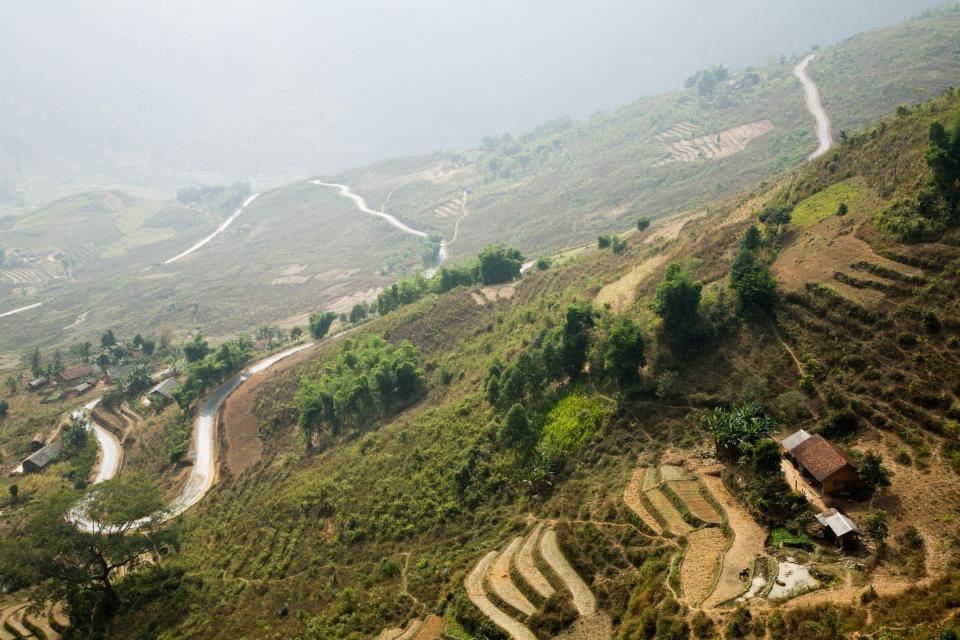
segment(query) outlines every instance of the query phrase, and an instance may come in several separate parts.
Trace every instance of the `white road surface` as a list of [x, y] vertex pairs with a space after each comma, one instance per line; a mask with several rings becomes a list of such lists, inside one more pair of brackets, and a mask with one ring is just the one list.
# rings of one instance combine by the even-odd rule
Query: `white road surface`
[[11, 310], [6, 312], [0, 313], [0, 318], [10, 316], [39, 307], [44, 303], [42, 302], [38, 302], [33, 304]]
[[[270, 356], [247, 367], [216, 388], [202, 404], [194, 424], [193, 445], [196, 456], [187, 481], [180, 493], [158, 517], [162, 523], [177, 517], [202, 500], [212, 487], [216, 478], [217, 457], [216, 452], [217, 441], [216, 420], [217, 415], [227, 397], [245, 381], [290, 356], [313, 346], [314, 342], [307, 342]], [[93, 484], [99, 484], [114, 477], [118, 471], [122, 457], [122, 446], [111, 432], [92, 421], [88, 421], [88, 425], [94, 432], [101, 450], [99, 470]], [[69, 517], [77, 526], [88, 531], [96, 530], [96, 524], [84, 517], [82, 500], [71, 512]], [[101, 399], [96, 399], [76, 411], [73, 415], [88, 415]], [[138, 525], [146, 524], [151, 518], [144, 518]]]
[[255, 193], [247, 198], [243, 203], [232, 215], [219, 225], [214, 232], [199, 241], [183, 252], [163, 262], [164, 265], [172, 263], [198, 250], [207, 244], [231, 225], [234, 221], [245, 209], [250, 204], [261, 194]]
[[[383, 211], [371, 209], [363, 197], [353, 192], [349, 186], [335, 183], [326, 183], [316, 179], [313, 184], [320, 186], [336, 188], [342, 196], [353, 201], [359, 211], [381, 218], [400, 231], [416, 237], [423, 238], [429, 236], [426, 232], [411, 228], [393, 216]], [[433, 276], [439, 267], [449, 256], [448, 243], [444, 240], [441, 245], [434, 265], [426, 271], [425, 275], [428, 279]]]
[[794, 73], [800, 81], [804, 89], [806, 106], [809, 112], [814, 116], [816, 123], [816, 134], [818, 145], [815, 151], [807, 159], [812, 160], [824, 154], [833, 145], [831, 123], [827, 113], [822, 104], [819, 89], [808, 74], [808, 67], [816, 54], [810, 53], [794, 69]]

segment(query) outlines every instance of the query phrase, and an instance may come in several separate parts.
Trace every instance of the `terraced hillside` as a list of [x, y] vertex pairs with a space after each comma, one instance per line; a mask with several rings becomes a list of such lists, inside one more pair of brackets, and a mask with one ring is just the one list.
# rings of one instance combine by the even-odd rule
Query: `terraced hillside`
[[[119, 596], [139, 603], [110, 621], [110, 634], [123, 640], [147, 633], [212, 638], [364, 638], [420, 634], [428, 622], [453, 638], [686, 638], [694, 628], [716, 636], [805, 638], [822, 629], [834, 638], [881, 637], [910, 628], [920, 640], [936, 638], [955, 624], [957, 507], [960, 501], [957, 371], [960, 367], [960, 254], [956, 221], [938, 219], [925, 204], [932, 177], [926, 149], [932, 122], [950, 123], [960, 110], [960, 93], [951, 92], [919, 107], [899, 111], [792, 174], [645, 229], [621, 233], [626, 245], [617, 253], [590, 246], [559, 254], [548, 268], [534, 268], [489, 296], [469, 285], [423, 296], [362, 325], [338, 344], [330, 343], [259, 385], [250, 407], [264, 445], [258, 462], [216, 487], [185, 521], [183, 548], [161, 567], [124, 578]], [[799, 427], [827, 436], [852, 456], [874, 450], [893, 474], [873, 495], [813, 496], [812, 504], [785, 484], [774, 439]], [[880, 507], [887, 513], [887, 552], [873, 538], [841, 552], [812, 518], [820, 500], [840, 508], [865, 529]], [[410, 357], [402, 371], [413, 392], [404, 404], [370, 403], [393, 385], [388, 350], [372, 355], [362, 347], [375, 335]], [[825, 213], [821, 203], [855, 194], [858, 205]], [[724, 425], [759, 427], [727, 443]], [[666, 291], [690, 302], [677, 315]], [[614, 288], [616, 307], [597, 299]]]

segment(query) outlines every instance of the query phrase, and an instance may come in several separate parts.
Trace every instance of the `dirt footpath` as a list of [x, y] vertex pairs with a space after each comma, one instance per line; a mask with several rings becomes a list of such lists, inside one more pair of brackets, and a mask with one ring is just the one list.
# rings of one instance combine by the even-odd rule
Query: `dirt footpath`
[[255, 375], [244, 383], [226, 400], [221, 416], [222, 433], [226, 444], [224, 458], [232, 475], [238, 476], [261, 460], [263, 452], [263, 444], [259, 437], [259, 422], [252, 411], [259, 387], [274, 376], [304, 361], [314, 350], [306, 349], [280, 361], [266, 371]]

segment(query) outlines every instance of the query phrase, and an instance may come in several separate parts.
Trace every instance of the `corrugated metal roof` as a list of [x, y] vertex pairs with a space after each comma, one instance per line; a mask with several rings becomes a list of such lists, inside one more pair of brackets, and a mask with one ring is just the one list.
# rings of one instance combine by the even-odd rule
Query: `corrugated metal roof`
[[43, 468], [59, 457], [61, 446], [59, 443], [52, 443], [35, 452], [24, 460], [24, 464], [28, 461], [35, 465], [39, 468]]
[[835, 536], [840, 537], [851, 532], [860, 533], [860, 531], [852, 520], [833, 507], [815, 516], [822, 525], [829, 528]]
[[802, 429], [784, 438], [780, 443], [783, 448], [788, 451], [791, 451], [797, 446], [811, 437], [811, 434]]
[[163, 381], [154, 386], [148, 391], [148, 395], [155, 393], [157, 393], [169, 399], [173, 399], [172, 391], [177, 387], [177, 381], [172, 378]]

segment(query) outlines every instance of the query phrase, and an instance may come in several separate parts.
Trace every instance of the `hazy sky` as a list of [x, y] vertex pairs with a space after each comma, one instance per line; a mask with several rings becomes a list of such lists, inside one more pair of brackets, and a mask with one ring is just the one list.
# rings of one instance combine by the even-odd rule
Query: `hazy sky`
[[237, 1], [7, 0], [0, 26], [0, 141], [7, 163], [0, 161], [0, 175], [38, 170], [62, 157], [106, 171], [119, 164], [180, 173], [207, 171], [232, 177], [328, 172], [386, 156], [476, 144], [484, 133], [517, 131], [559, 115], [580, 116], [621, 105], [646, 94], [677, 88], [693, 70], [720, 62], [737, 69], [770, 56], [801, 51], [815, 43], [828, 44], [868, 28], [897, 22], [942, 2], [919, 0], [815, 0], [793, 3], [770, 0], [589, 0], [462, 0]]

